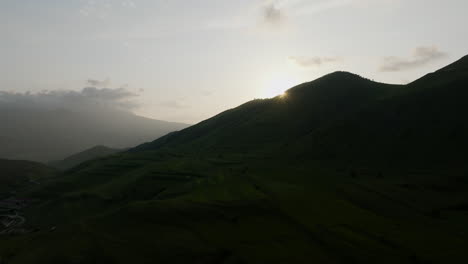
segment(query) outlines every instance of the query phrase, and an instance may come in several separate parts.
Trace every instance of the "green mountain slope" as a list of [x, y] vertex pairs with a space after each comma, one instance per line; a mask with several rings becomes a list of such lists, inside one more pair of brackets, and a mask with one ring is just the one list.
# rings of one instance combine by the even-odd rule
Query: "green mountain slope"
[[135, 151], [157, 149], [161, 147], [189, 149], [193, 148], [220, 151], [253, 151], [257, 149], [266, 149], [286, 143], [311, 132], [325, 124], [344, 119], [360, 111], [380, 99], [386, 98], [402, 89], [402, 86], [377, 83], [350, 73], [342, 72], [336, 72], [309, 83], [305, 83], [287, 91], [285, 96], [279, 96], [272, 99], [256, 100], [249, 102], [234, 109], [229, 110], [198, 124], [176, 133], [171, 134], [153, 142], [136, 147]]
[[55, 170], [42, 164], [28, 161], [6, 160], [0, 159], [0, 193], [10, 191], [22, 186], [22, 185], [27, 184], [31, 181], [35, 181], [52, 176], [56, 174]]
[[289, 155], [301, 159], [318, 159], [372, 163], [383, 163], [389, 166], [409, 166], [430, 167], [454, 165], [464, 166], [464, 155], [468, 145], [466, 116], [468, 111], [465, 101], [468, 95], [468, 58], [464, 57], [458, 61], [405, 86], [389, 85], [373, 82], [349, 73], [339, 72], [328, 75], [312, 82], [303, 84], [287, 91], [285, 96], [271, 99], [253, 101], [179, 132], [170, 134], [153, 142], [139, 146], [133, 151], [140, 151], [164, 148], [185, 150], [195, 148], [199, 150], [221, 152], [227, 151], [245, 153], [262, 151], [269, 154]]
[[64, 159], [60, 161], [51, 162], [50, 165], [58, 169], [62, 170], [66, 170], [74, 167], [84, 162], [95, 159], [115, 154], [125, 150], [109, 148], [104, 146], [96, 146], [86, 150], [73, 155]]
[[343, 122], [339, 122], [312, 133], [296, 143], [296, 148], [291, 151], [295, 153], [307, 153], [315, 156], [325, 155], [337, 159], [354, 160], [361, 161], [366, 160], [371, 163], [385, 163], [390, 166], [400, 166], [430, 168], [458, 168], [466, 171], [465, 155], [468, 148], [468, 125], [467, 121], [468, 109], [466, 102], [468, 95], [468, 57], [465, 57], [455, 63], [428, 75], [406, 86], [404, 93], [380, 101], [374, 106]]
[[80, 164], [47, 184], [25, 191], [22, 195], [35, 198], [36, 202], [22, 212], [28, 223], [24, 228], [37, 232], [0, 239], [0, 257], [11, 263], [300, 263], [464, 263], [468, 261], [466, 250], [468, 243], [468, 190], [467, 167], [462, 163], [463, 149], [457, 149], [455, 143], [464, 146], [467, 133], [451, 134], [454, 127], [464, 132], [463, 114], [467, 71], [465, 59], [405, 86], [395, 86], [376, 83], [348, 73], [335, 73], [289, 90], [284, 97], [253, 101], [183, 130], [125, 152]]

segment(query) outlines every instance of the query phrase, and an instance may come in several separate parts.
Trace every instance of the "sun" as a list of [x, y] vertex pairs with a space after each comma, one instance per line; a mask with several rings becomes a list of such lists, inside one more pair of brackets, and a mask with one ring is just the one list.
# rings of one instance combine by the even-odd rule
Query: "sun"
[[284, 97], [285, 95], [285, 91], [299, 84], [299, 81], [294, 78], [287, 76], [273, 76], [270, 80], [266, 82], [264, 96], [267, 98], [272, 98], [278, 96]]

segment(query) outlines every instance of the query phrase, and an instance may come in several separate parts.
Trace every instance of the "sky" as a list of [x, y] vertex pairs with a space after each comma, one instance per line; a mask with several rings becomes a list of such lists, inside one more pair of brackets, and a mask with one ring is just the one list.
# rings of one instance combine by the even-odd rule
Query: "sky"
[[155, 119], [189, 123], [193, 124], [252, 99], [272, 97], [297, 84], [310, 81], [337, 70], [349, 71], [379, 82], [396, 83], [407, 83], [456, 60], [468, 54], [468, 1], [462, 0], [137, 0], [0, 0], [0, 103], [22, 101], [46, 102], [66, 106], [68, 101], [59, 101], [72, 95], [100, 100], [124, 110]]

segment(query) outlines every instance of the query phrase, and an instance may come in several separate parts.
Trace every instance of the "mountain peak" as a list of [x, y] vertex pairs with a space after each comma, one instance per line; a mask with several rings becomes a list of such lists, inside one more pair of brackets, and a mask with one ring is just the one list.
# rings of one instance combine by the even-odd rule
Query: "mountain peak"
[[351, 80], [359, 80], [366, 79], [360, 76], [360, 75], [345, 71], [336, 71], [331, 73], [330, 73], [316, 80], [344, 80], [342, 79]]
[[344, 91], [349, 90], [358, 89], [375, 85], [376, 83], [368, 79], [356, 74], [350, 72], [342, 71], [335, 71], [319, 78], [313, 81], [304, 83], [292, 88], [287, 91], [289, 94], [293, 94], [307, 92], [317, 91], [322, 90], [327, 93], [331, 90], [335, 90]]
[[320, 78], [315, 81], [326, 81], [347, 82], [375, 82], [358, 74], [356, 74], [351, 72], [343, 71], [335, 71]]

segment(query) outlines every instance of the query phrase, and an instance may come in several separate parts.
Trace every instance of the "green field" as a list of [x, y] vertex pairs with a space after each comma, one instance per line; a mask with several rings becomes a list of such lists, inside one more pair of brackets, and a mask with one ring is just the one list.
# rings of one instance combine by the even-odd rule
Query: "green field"
[[25, 212], [30, 225], [41, 230], [34, 233], [2, 239], [0, 243], [1, 255], [11, 263], [179, 263], [309, 263], [314, 260], [320, 263], [452, 263], [468, 259], [465, 249], [468, 241], [466, 222], [468, 215], [466, 208], [468, 182], [442, 174], [428, 174], [424, 172], [382, 171], [369, 168], [357, 168], [312, 162], [304, 166], [287, 159], [266, 160], [227, 155], [223, 158], [206, 156], [176, 156], [152, 151], [139, 156], [124, 154], [93, 162], [45, 187], [30, 194], [43, 200]]

